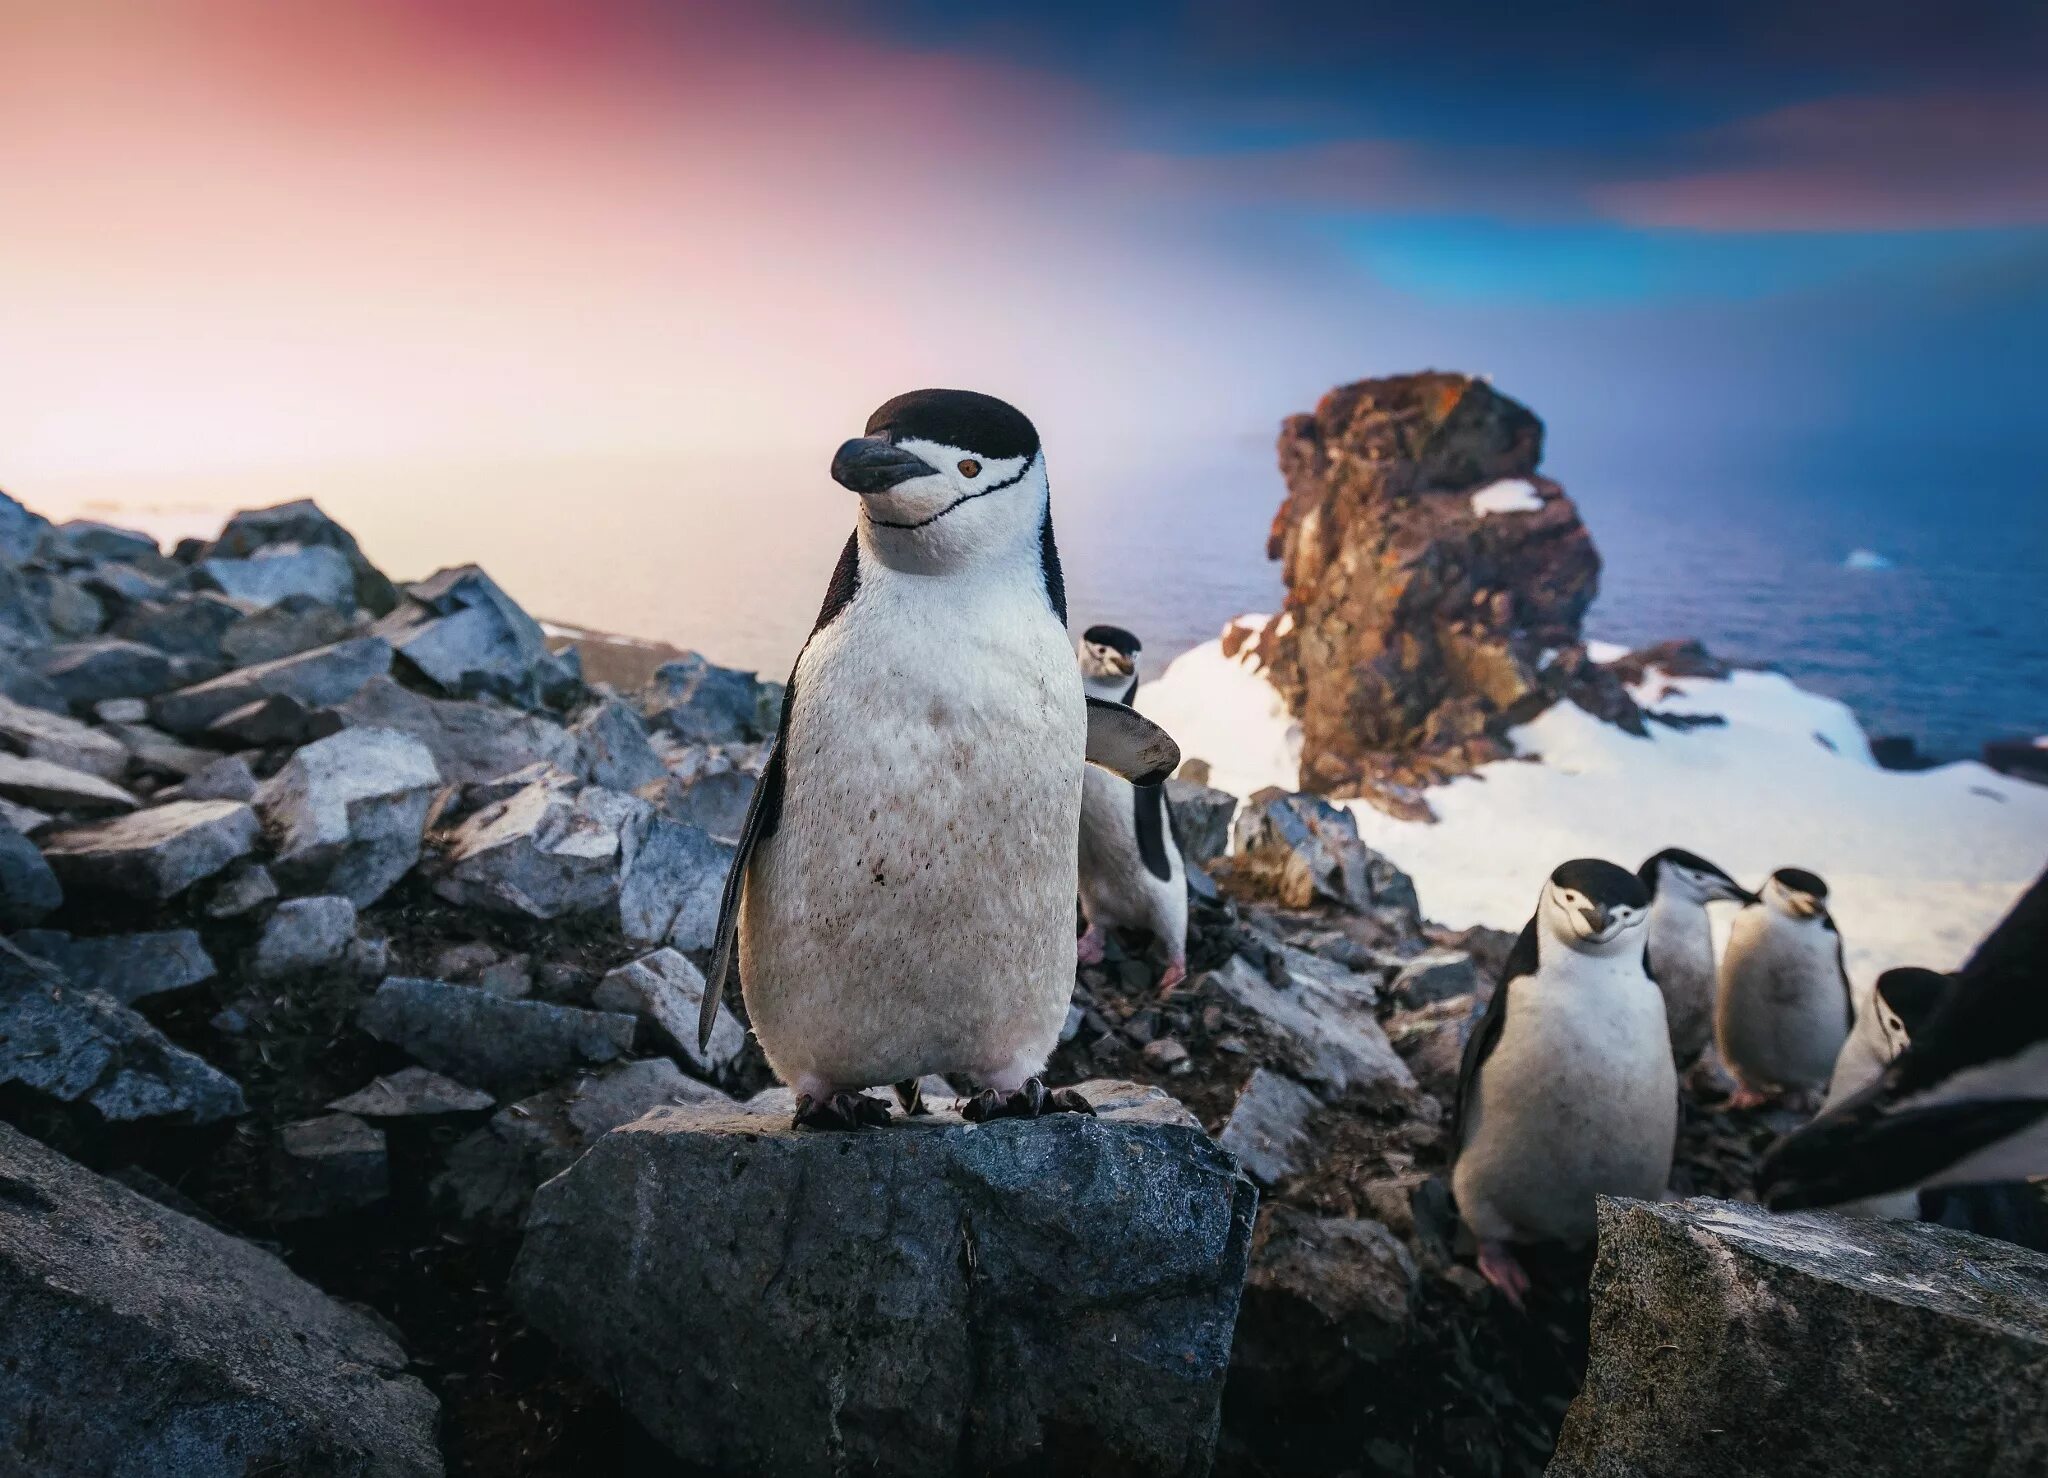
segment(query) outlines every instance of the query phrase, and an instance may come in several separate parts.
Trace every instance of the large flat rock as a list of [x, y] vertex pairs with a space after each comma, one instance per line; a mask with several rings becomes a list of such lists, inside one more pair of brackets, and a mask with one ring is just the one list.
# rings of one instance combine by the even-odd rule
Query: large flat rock
[[249, 805], [226, 800], [168, 802], [137, 813], [49, 834], [39, 840], [45, 857], [66, 889], [115, 893], [148, 900], [166, 900], [253, 852], [261, 829]]
[[1671, 1205], [1601, 1201], [1588, 1377], [1564, 1424], [1549, 1478], [1736, 1478], [1854, 1474], [1861, 1478], [2016, 1478], [2048, 1472], [2048, 1258], [2016, 1246], [1928, 1224], [1769, 1213], [1754, 1206], [1700, 1199]]
[[1083, 1087], [1101, 1114], [969, 1126], [951, 1111], [851, 1135], [792, 1130], [780, 1117], [701, 1106], [660, 1109], [609, 1134], [537, 1194], [513, 1280], [518, 1304], [684, 1461], [731, 1473], [819, 1474], [1042, 1473], [1199, 1474], [1208, 1471], [1256, 1204], [1255, 1188], [1177, 1103], [1156, 1090], [1097, 1082]]
[[175, 734], [196, 735], [225, 714], [272, 695], [291, 698], [311, 709], [342, 704], [372, 679], [389, 670], [392, 655], [389, 645], [377, 637], [359, 637], [266, 663], [233, 671], [220, 677], [156, 697], [150, 708], [156, 723]]
[[438, 1405], [423, 1386], [405, 1373], [406, 1355], [374, 1322], [327, 1297], [272, 1256], [97, 1176], [0, 1123], [0, 1471], [54, 1478], [161, 1475], [189, 1478], [240, 1478], [261, 1473], [323, 1475], [327, 1478], [428, 1478], [443, 1472], [435, 1440]]

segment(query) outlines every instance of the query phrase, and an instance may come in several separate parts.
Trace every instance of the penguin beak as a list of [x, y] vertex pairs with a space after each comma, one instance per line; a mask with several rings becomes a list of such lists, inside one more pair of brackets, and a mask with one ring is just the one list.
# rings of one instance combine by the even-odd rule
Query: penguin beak
[[880, 437], [861, 437], [845, 441], [836, 452], [831, 465], [831, 476], [844, 487], [863, 495], [883, 492], [905, 481], [934, 473], [936, 469], [915, 455]]
[[1810, 895], [1801, 893], [1790, 895], [1788, 902], [1793, 913], [1799, 918], [1808, 919], [1816, 917], [1820, 911], [1820, 904]]
[[1588, 926], [1592, 935], [1596, 937], [1605, 933], [1611, 920], [1610, 912], [1604, 905], [1592, 904], [1581, 911], [1581, 916]]

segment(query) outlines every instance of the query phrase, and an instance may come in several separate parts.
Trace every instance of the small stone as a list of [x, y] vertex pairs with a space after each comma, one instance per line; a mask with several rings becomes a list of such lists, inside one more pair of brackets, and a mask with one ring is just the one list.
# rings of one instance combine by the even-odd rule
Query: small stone
[[101, 701], [94, 705], [94, 716], [101, 721], [108, 723], [137, 723], [146, 722], [148, 715], [148, 704], [141, 698], [116, 698]]
[[389, 1193], [389, 1168], [384, 1133], [345, 1113], [286, 1124], [279, 1130], [274, 1161], [274, 1217], [281, 1222], [329, 1216], [365, 1207], [383, 1199]]
[[1156, 1070], [1178, 1075], [1186, 1074], [1192, 1070], [1192, 1062], [1187, 1048], [1175, 1039], [1167, 1037], [1157, 1039], [1147, 1044], [1141, 1054], [1146, 1064]]
[[277, 847], [275, 870], [288, 885], [341, 894], [363, 908], [382, 896], [418, 861], [428, 810], [441, 779], [431, 755], [416, 738], [385, 729], [348, 729], [301, 748], [259, 791], [256, 804]]
[[1290, 1206], [1270, 1205], [1261, 1210], [1232, 1359], [1232, 1377], [1276, 1399], [1334, 1392], [1363, 1367], [1394, 1355], [1405, 1345], [1415, 1318], [1421, 1276], [1402, 1242], [1377, 1222], [1311, 1215]]
[[350, 941], [344, 952], [342, 967], [352, 978], [362, 981], [380, 980], [390, 973], [391, 951], [389, 940], [381, 936], [358, 937]]
[[0, 696], [0, 748], [117, 783], [126, 773], [129, 757], [127, 749], [116, 740], [69, 717], [19, 704]]
[[717, 744], [764, 738], [774, 730], [772, 720], [764, 727], [762, 687], [751, 673], [719, 667], [693, 652], [660, 667], [638, 697], [650, 722], [686, 744]]
[[62, 887], [38, 848], [10, 824], [0, 821], [0, 931], [31, 927], [61, 906], [63, 899]]
[[0, 749], [0, 794], [17, 804], [50, 810], [100, 814], [133, 810], [139, 803], [134, 795], [102, 777], [43, 759], [24, 757]]
[[428, 1069], [414, 1066], [375, 1079], [361, 1090], [327, 1104], [330, 1109], [364, 1118], [418, 1118], [479, 1112], [490, 1109], [495, 1101], [491, 1095], [469, 1087]]
[[1278, 1073], [1261, 1066], [1244, 1085], [1216, 1141], [1236, 1156], [1246, 1172], [1263, 1185], [1272, 1186], [1306, 1169], [1312, 1148], [1307, 1132], [1308, 1121], [1322, 1106], [1311, 1091]]
[[239, 917], [278, 897], [279, 890], [268, 869], [258, 863], [244, 862], [230, 867], [215, 884], [202, 909], [209, 918], [221, 919]]
[[615, 906], [628, 858], [650, 810], [640, 799], [593, 787], [572, 796], [544, 783], [535, 783], [502, 804], [476, 813], [450, 836], [436, 893], [459, 905], [544, 920]]
[[50, 646], [37, 662], [40, 673], [75, 708], [89, 708], [93, 703], [110, 698], [145, 697], [164, 692], [175, 682], [170, 660], [157, 649], [113, 636]]
[[360, 1025], [373, 1036], [397, 1046], [429, 1068], [495, 1092], [516, 1091], [575, 1068], [611, 1061], [631, 1050], [635, 1024], [634, 1017], [527, 1000], [508, 1000], [473, 987], [429, 980], [394, 977], [385, 981], [359, 1014]]
[[253, 851], [260, 829], [254, 812], [246, 805], [229, 801], [176, 801], [133, 814], [56, 832], [42, 838], [43, 853], [68, 890], [117, 893], [148, 900], [167, 900]]
[[183, 930], [76, 938], [56, 931], [28, 930], [15, 937], [17, 947], [58, 967], [75, 986], [98, 991], [123, 1004], [192, 987], [215, 978], [216, 968], [195, 931]]
[[208, 723], [203, 733], [210, 743], [251, 748], [296, 747], [337, 732], [343, 725], [338, 717], [327, 711], [310, 709], [299, 700], [286, 694], [268, 694], [225, 713]]
[[475, 982], [477, 987], [503, 997], [516, 999], [530, 995], [532, 988], [531, 963], [526, 955], [512, 955], [493, 962], [478, 973]]
[[206, 770], [220, 758], [217, 751], [185, 745], [151, 726], [144, 724], [112, 723], [105, 726], [108, 735], [123, 744], [130, 753], [130, 770], [140, 775], [170, 777], [181, 781]]
[[220, 799], [248, 802], [254, 799], [258, 789], [258, 782], [247, 761], [241, 755], [229, 755], [216, 760], [203, 770], [187, 779], [181, 787], [182, 798], [195, 800]]
[[627, 793], [665, 777], [667, 772], [649, 744], [642, 719], [625, 702], [613, 697], [604, 697], [590, 707], [569, 727], [578, 744], [579, 773], [589, 784]]
[[463, 941], [446, 946], [435, 955], [431, 967], [435, 978], [458, 981], [471, 981], [499, 960], [499, 951], [484, 941]]
[[664, 948], [608, 973], [592, 995], [593, 1004], [602, 1009], [629, 1013], [646, 1019], [657, 1030], [663, 1050], [673, 1052], [702, 1077], [714, 1077], [730, 1069], [745, 1046], [745, 1032], [731, 1012], [720, 1003], [708, 1047], [698, 1049], [698, 1024], [706, 983], [702, 972], [675, 949]]
[[278, 905], [265, 923], [249, 964], [249, 975], [257, 981], [282, 982], [312, 971], [331, 968], [341, 963], [355, 934], [358, 910], [348, 898], [339, 896], [320, 896], [290, 899]]
[[220, 1034], [239, 1037], [246, 1034], [251, 1028], [252, 1023], [248, 1014], [241, 1008], [232, 1006], [223, 1009], [210, 1018], [209, 1025]]

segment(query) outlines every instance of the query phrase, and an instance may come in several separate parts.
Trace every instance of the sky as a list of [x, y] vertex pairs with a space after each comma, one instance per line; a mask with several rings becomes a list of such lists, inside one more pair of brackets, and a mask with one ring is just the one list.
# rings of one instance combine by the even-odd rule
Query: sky
[[2038, 537], [2044, 473], [2039, 409], [2048, 309], [2048, 15], [2041, 4], [1335, 4], [653, 3], [649, 0], [355, 0], [339, 6], [256, 0], [0, 0], [0, 485], [38, 507], [238, 505], [313, 491], [390, 548], [400, 527], [454, 543], [476, 519], [516, 516], [542, 547], [590, 521], [687, 520], [719, 541], [782, 537], [830, 553], [846, 521], [822, 468], [875, 403], [919, 383], [1002, 393], [1040, 422], [1060, 496], [1106, 506], [1126, 487], [1242, 488], [1251, 528], [1271, 512], [1275, 424], [1342, 380], [1432, 366], [1484, 373], [1547, 420], [1551, 471], [1576, 490], [1672, 504], [1741, 493], [1829, 506], [2021, 511]]

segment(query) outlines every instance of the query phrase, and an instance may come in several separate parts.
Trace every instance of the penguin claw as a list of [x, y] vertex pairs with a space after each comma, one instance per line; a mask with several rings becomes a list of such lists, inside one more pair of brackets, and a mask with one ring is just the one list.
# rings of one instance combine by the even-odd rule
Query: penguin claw
[[805, 1093], [798, 1096], [792, 1127], [826, 1130], [851, 1131], [866, 1127], [886, 1125], [892, 1117], [887, 1103], [882, 1099], [855, 1092], [838, 1092], [820, 1101]]
[[1050, 1112], [1071, 1112], [1094, 1116], [1095, 1109], [1082, 1095], [1070, 1088], [1048, 1090], [1040, 1077], [1032, 1077], [1015, 1091], [1005, 1094], [991, 1088], [985, 1088], [968, 1099], [961, 1110], [963, 1117], [972, 1122], [984, 1122], [1001, 1118], [1039, 1118]]

